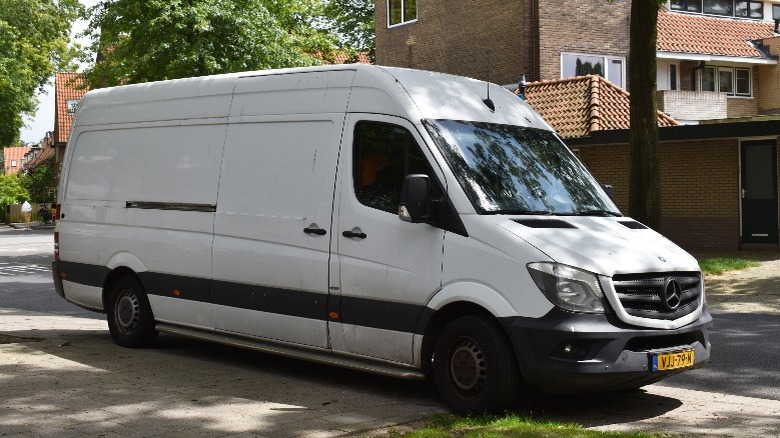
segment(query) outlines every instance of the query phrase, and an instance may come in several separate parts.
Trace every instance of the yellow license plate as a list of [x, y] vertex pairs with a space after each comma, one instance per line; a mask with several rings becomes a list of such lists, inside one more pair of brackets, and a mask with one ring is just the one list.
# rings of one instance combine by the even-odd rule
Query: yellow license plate
[[685, 350], [687, 351], [652, 355], [652, 371], [658, 371], [669, 370], [689, 367], [694, 365], [695, 357], [694, 350]]

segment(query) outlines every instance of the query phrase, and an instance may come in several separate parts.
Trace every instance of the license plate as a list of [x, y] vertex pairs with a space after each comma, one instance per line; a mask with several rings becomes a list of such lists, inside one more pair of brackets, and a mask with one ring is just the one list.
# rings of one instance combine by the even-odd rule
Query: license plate
[[687, 351], [652, 355], [652, 371], [659, 371], [683, 368], [693, 366], [695, 359], [694, 350], [685, 350]]

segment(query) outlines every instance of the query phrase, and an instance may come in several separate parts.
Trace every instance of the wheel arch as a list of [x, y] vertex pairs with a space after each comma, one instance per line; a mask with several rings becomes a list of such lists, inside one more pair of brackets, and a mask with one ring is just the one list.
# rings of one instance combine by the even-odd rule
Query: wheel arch
[[485, 317], [502, 333], [508, 346], [514, 350], [516, 344], [511, 341], [503, 325], [499, 323], [498, 318], [508, 316], [512, 316], [515, 312], [511, 304], [496, 291], [482, 284], [462, 282], [445, 287], [430, 300], [427, 307], [433, 310], [425, 325], [421, 347], [421, 364], [424, 372], [429, 373], [431, 366], [431, 361], [438, 334], [445, 325], [456, 318], [467, 315], [475, 315]]

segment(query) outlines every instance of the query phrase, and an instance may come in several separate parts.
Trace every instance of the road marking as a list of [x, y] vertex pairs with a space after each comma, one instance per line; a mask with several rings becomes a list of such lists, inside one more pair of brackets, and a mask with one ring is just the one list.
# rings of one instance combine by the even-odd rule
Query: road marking
[[51, 273], [51, 268], [47, 266], [35, 265], [14, 265], [7, 263], [0, 262], [0, 276], [14, 276], [37, 275], [44, 273]]

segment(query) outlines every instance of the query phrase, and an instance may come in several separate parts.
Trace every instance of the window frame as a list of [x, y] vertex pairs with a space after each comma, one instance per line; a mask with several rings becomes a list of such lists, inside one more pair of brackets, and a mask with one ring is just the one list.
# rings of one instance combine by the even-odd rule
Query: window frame
[[[386, 12], [387, 18], [387, 28], [391, 28], [405, 25], [416, 22], [418, 18], [417, 0], [387, 0], [386, 4], [387, 6]], [[400, 7], [401, 14], [401, 18], [399, 22], [395, 23], [392, 22], [392, 10], [391, 3], [398, 3]], [[406, 19], [406, 8], [407, 2], [414, 2], [414, 18], [410, 19]]]
[[[764, 20], [764, 10], [765, 0], [728, 0], [730, 3], [730, 10], [728, 14], [713, 12], [712, 10], [707, 11], [709, 1], [718, 1], [716, 0], [672, 0], [669, 5], [670, 10], [676, 12], [699, 14], [720, 17], [729, 17], [741, 19]], [[745, 2], [747, 7], [745, 10], [746, 15], [738, 15], [737, 10], [737, 4]], [[761, 16], [752, 16], [754, 10], [758, 12]], [[759, 8], [754, 9], [755, 5]]]
[[[752, 68], [745, 68], [735, 67], [734, 82], [734, 88], [735, 96], [746, 97], [752, 97]], [[747, 93], [740, 92], [739, 82], [740, 84], [739, 73], [741, 72], [747, 72]]]
[[[398, 215], [398, 205], [392, 205], [385, 209], [377, 199], [372, 202], [367, 202], [363, 190], [377, 182], [376, 177], [383, 168], [398, 163], [398, 156], [386, 155], [387, 161], [372, 170], [374, 179], [369, 182], [363, 180], [363, 157], [378, 153], [365, 143], [366, 139], [360, 136], [364, 126], [372, 126], [376, 129], [383, 129], [403, 131], [405, 137], [403, 143], [388, 145], [386, 150], [393, 153], [401, 151], [402, 168], [398, 169], [403, 174], [398, 182], [396, 195], [400, 195], [401, 185], [404, 177], [420, 169], [416, 166], [412, 166], [412, 161], [417, 160], [418, 165], [423, 164], [433, 185], [438, 184], [438, 179], [434, 166], [429, 159], [414, 132], [407, 127], [392, 122], [369, 119], [364, 119], [356, 122], [353, 127], [352, 174], [352, 191], [354, 197], [362, 206], [394, 215]], [[444, 192], [436, 186], [433, 191], [440, 194]]]
[[669, 77], [669, 89], [675, 91], [679, 89], [678, 65], [675, 63], [670, 63], [668, 67]]
[[560, 63], [560, 75], [561, 79], [576, 77], [576, 71], [574, 76], [566, 76], [564, 71], [565, 57], [569, 56], [578, 57], [602, 58], [604, 67], [603, 75], [598, 75], [608, 80], [609, 80], [611, 68], [609, 68], [613, 65], [613, 61], [620, 61], [620, 75], [621, 83], [616, 85], [623, 89], [627, 89], [626, 78], [626, 57], [596, 54], [592, 54], [572, 52], [561, 52]]
[[[753, 75], [752, 68], [722, 65], [706, 65], [703, 69], [699, 70], [697, 81], [698, 81], [698, 91], [703, 92], [714, 92], [726, 94], [729, 97], [753, 98], [752, 87]], [[713, 72], [713, 89], [706, 90], [703, 88], [704, 82], [704, 70], [709, 70]], [[747, 81], [748, 93], [738, 92], [738, 75], [747, 73]], [[731, 78], [730, 91], [723, 91], [721, 77], [721, 73], [725, 73], [730, 71]]]
[[[734, 67], [717, 66], [717, 80], [716, 88], [719, 93], [724, 93], [730, 96], [734, 96], [735, 80]], [[724, 74], [729, 75], [731, 80], [726, 81], [722, 80]]]

